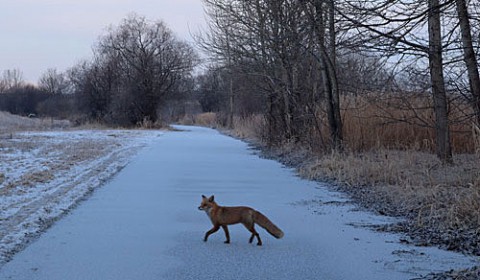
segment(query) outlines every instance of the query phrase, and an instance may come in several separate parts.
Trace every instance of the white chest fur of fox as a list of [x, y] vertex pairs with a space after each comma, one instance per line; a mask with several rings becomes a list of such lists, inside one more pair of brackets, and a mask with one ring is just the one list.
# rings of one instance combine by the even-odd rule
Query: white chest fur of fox
[[209, 235], [218, 231], [221, 226], [224, 231], [226, 238], [225, 244], [230, 243], [230, 237], [227, 225], [242, 223], [252, 234], [248, 243], [252, 243], [254, 238], [257, 237], [257, 245], [261, 246], [262, 242], [258, 233], [255, 229], [255, 224], [259, 225], [277, 239], [283, 238], [284, 234], [277, 226], [261, 213], [249, 207], [243, 206], [228, 207], [224, 206], [219, 206], [214, 200], [214, 195], [208, 198], [202, 194], [202, 200], [198, 209], [206, 212], [210, 219], [214, 227], [205, 233], [204, 239], [205, 243], [208, 239]]

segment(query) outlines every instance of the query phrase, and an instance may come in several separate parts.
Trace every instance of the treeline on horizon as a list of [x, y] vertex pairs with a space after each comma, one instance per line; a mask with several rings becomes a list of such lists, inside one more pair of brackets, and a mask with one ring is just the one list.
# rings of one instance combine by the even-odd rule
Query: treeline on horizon
[[184, 104], [188, 103], [194, 89], [193, 69], [199, 62], [198, 56], [192, 46], [176, 38], [170, 29], [161, 21], [150, 21], [140, 15], [132, 14], [123, 20], [119, 26], [110, 28], [94, 45], [93, 58], [79, 63], [63, 73], [59, 73], [56, 69], [48, 69], [39, 80], [37, 86], [27, 84], [23, 81], [21, 70], [5, 70], [0, 80], [0, 109], [14, 114], [44, 117], [52, 117], [69, 119], [79, 124], [87, 122], [97, 122], [109, 125], [127, 127], [155, 123], [164, 119], [170, 119], [175, 115], [184, 114]]
[[[0, 109], [22, 114], [34, 113], [101, 122], [111, 125], [130, 126], [145, 122], [168, 122], [185, 114], [199, 111], [217, 112], [223, 125], [233, 127], [235, 118], [262, 115], [263, 140], [268, 144], [300, 143], [324, 151], [352, 149], [368, 149], [368, 145], [353, 143], [359, 134], [376, 133], [399, 124], [420, 129], [410, 131], [415, 141], [434, 142], [430, 147], [444, 163], [451, 163], [456, 137], [472, 137], [472, 128], [480, 123], [480, 82], [478, 71], [480, 41], [474, 35], [480, 33], [480, 3], [466, 0], [392, 1], [268, 0], [242, 1], [203, 0], [210, 26], [196, 37], [196, 46], [208, 56], [201, 74], [192, 74], [201, 61], [194, 47], [177, 39], [161, 21], [150, 21], [138, 15], [130, 15], [117, 27], [110, 29], [94, 46], [93, 58], [73, 67], [64, 74], [49, 69], [37, 86], [5, 87], [0, 82]], [[26, 100], [38, 100], [37, 106], [12, 106]], [[365, 123], [367, 119], [376, 121], [363, 130], [351, 128]], [[32, 93], [36, 98], [19, 98]]]

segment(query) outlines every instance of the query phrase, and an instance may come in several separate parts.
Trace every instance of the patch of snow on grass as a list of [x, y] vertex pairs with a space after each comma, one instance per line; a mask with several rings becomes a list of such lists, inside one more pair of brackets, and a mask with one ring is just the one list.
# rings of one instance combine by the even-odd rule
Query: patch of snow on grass
[[69, 210], [94, 189], [100, 186], [125, 166], [139, 149], [158, 138], [163, 132], [150, 130], [82, 130], [61, 132], [52, 131], [42, 132], [20, 132], [3, 139], [0, 146], [0, 264], [6, 261], [34, 237], [47, 228], [57, 219]]

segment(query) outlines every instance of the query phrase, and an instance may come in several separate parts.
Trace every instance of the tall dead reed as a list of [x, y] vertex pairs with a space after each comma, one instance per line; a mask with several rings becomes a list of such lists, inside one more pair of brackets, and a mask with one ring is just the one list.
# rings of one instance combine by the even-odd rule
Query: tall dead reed
[[472, 125], [472, 133], [473, 137], [472, 137], [474, 142], [475, 152], [478, 155], [480, 155], [480, 128], [476, 125], [473, 122]]
[[[391, 150], [434, 152], [435, 146], [435, 120], [432, 102], [430, 96], [415, 94], [389, 95], [367, 94], [356, 96], [343, 96], [341, 102], [344, 142], [346, 150], [353, 153], [384, 149]], [[480, 130], [476, 125], [472, 125], [472, 111], [469, 105], [458, 100], [452, 99], [449, 103], [449, 109], [451, 136], [451, 141], [453, 152], [458, 154], [463, 153], [471, 154], [480, 151]], [[261, 114], [241, 117], [237, 115], [234, 119], [233, 133], [240, 137], [264, 139], [266, 124], [265, 118]], [[317, 126], [306, 131], [308, 141], [303, 141], [304, 148], [321, 147], [313, 150], [322, 151], [325, 147], [324, 143], [329, 143], [326, 113], [321, 110], [319, 104], [316, 116], [316, 123], [320, 125], [320, 132]], [[196, 115], [184, 117], [181, 122], [185, 124], [194, 124], [213, 127], [220, 127], [224, 126], [225, 121], [221, 114], [213, 113], [204, 113]]]
[[[343, 97], [342, 103], [345, 143], [348, 149], [353, 152], [358, 152], [381, 148], [433, 152], [435, 147], [434, 115], [432, 102], [428, 96], [414, 95], [406, 95], [398, 96], [394, 95], [382, 96], [374, 94], [362, 96], [349, 96]], [[474, 153], [475, 143], [467, 116], [471, 110], [463, 103], [453, 100], [450, 104], [450, 123], [452, 148], [455, 153]]]

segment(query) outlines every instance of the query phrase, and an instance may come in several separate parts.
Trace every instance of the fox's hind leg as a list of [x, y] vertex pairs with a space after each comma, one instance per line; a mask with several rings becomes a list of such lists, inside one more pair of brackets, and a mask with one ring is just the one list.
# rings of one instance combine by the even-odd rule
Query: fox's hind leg
[[222, 227], [225, 233], [226, 239], [227, 240], [223, 243], [228, 244], [230, 243], [230, 238], [228, 228], [226, 225], [222, 225]]
[[260, 246], [262, 245], [262, 242], [259, 235], [256, 231], [254, 227], [254, 223], [253, 222], [251, 223], [244, 223], [244, 225], [252, 234], [249, 240], [249, 243], [252, 243], [255, 236], [257, 239], [257, 245]]

